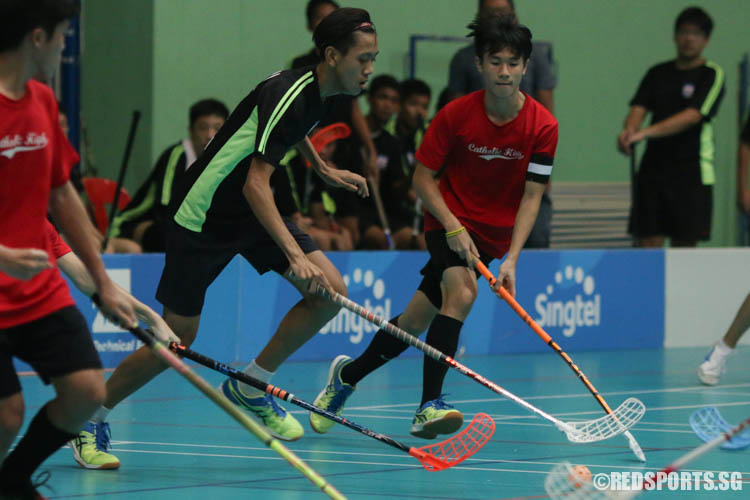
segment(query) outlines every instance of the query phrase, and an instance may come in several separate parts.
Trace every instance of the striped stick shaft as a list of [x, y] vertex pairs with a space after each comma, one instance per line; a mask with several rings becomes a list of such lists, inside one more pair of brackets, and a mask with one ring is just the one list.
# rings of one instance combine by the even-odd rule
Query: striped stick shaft
[[434, 360], [453, 368], [483, 385], [491, 390], [508, 398], [530, 411], [551, 422], [560, 428], [570, 429], [568, 425], [539, 409], [455, 360], [451, 357], [446, 355], [388, 321], [338, 293], [332, 296], [323, 286], [317, 284], [317, 293], [325, 297], [338, 305], [347, 309], [379, 327], [391, 335], [423, 352]]
[[[533, 331], [559, 355], [573, 371], [595, 397], [599, 403], [608, 414], [612, 413], [612, 410], [590, 381], [580, 369], [573, 361], [550, 336], [525, 310], [505, 288], [499, 287], [497, 292]], [[484, 277], [489, 281], [490, 285], [496, 284], [496, 279], [483, 263], [477, 262], [477, 268]]]
[[393, 249], [393, 244], [391, 236], [391, 230], [380, 194], [380, 190], [378, 184], [372, 176], [368, 176], [367, 180], [370, 187], [371, 194], [376, 206], [376, 210], [382, 226], [387, 242], [388, 249]]
[[[595, 398], [607, 414], [613, 414], [613, 411], [598, 391], [582, 371], [573, 361], [571, 357], [565, 352], [561, 348], [552, 338], [525, 310], [506, 289], [501, 286], [498, 290], [498, 293], [532, 330], [564, 360]], [[646, 460], [639, 445], [628, 429], [623, 433], [628, 440], [630, 447], [640, 460]], [[488, 281], [493, 286], [497, 281], [495, 277], [483, 263], [479, 261], [476, 267], [480, 272]]]
[[306, 401], [299, 399], [291, 393], [255, 378], [220, 362], [214, 360], [209, 357], [178, 344], [171, 342], [170, 349], [183, 357], [199, 363], [207, 367], [229, 376], [241, 382], [248, 384], [273, 396], [330, 419], [351, 429], [390, 445], [403, 451], [409, 453], [412, 448], [385, 435], [377, 433], [345, 418], [320, 408]]
[[750, 425], [750, 418], [748, 418], [729, 431], [721, 434], [712, 440], [707, 442], [688, 453], [680, 457], [662, 471], [667, 472], [675, 471], [681, 468], [689, 462], [722, 444], [724, 442], [729, 440], [734, 436], [738, 434], [744, 429]]
[[347, 499], [313, 469], [251, 419], [207, 383], [204, 379], [199, 376], [169, 350], [140, 328], [132, 328], [131, 332], [142, 341], [147, 344], [158, 358], [173, 368], [184, 377], [199, 390], [266, 445], [275, 451], [332, 499], [339, 500]]

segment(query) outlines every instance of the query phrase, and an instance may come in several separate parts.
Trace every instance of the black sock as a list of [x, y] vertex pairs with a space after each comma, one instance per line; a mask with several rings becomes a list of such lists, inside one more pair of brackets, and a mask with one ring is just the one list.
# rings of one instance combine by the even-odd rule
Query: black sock
[[[341, 372], [341, 379], [346, 383], [353, 386], [370, 373], [386, 363], [390, 360], [398, 356], [410, 346], [381, 329], [376, 334], [366, 350], [357, 358], [343, 368]], [[397, 325], [399, 315], [390, 320], [390, 323]]]
[[[426, 343], [449, 357], [453, 357], [457, 349], [462, 322], [453, 318], [440, 314], [433, 319], [427, 334]], [[436, 399], [440, 396], [443, 383], [448, 367], [425, 355], [423, 369], [423, 392], [420, 406], [429, 401]]]
[[21, 486], [29, 482], [33, 472], [51, 455], [67, 442], [76, 436], [54, 426], [50, 421], [47, 415], [47, 404], [39, 410], [39, 411], [31, 422], [25, 435], [16, 447], [7, 457], [0, 469], [0, 483], [5, 487]]

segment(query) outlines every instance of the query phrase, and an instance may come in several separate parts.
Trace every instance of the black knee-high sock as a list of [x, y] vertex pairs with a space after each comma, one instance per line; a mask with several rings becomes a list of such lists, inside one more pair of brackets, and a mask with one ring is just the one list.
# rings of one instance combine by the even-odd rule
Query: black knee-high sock
[[0, 469], [0, 484], [7, 487], [17, 485], [21, 486], [30, 480], [31, 474], [51, 455], [67, 442], [76, 436], [54, 426], [50, 421], [47, 415], [47, 404], [38, 412], [30, 424], [26, 433], [17, 446], [7, 457]]
[[[341, 372], [341, 379], [346, 383], [352, 385], [356, 385], [359, 381], [372, 372], [392, 359], [398, 356], [410, 346], [408, 344], [394, 337], [381, 329], [376, 334], [366, 350], [357, 358], [343, 368]], [[397, 325], [399, 315], [390, 320], [390, 323]]]
[[[460, 332], [463, 322], [439, 313], [433, 320], [427, 334], [426, 343], [448, 356], [453, 357], [457, 349]], [[443, 383], [448, 367], [425, 355], [423, 369], [423, 389], [421, 405], [440, 396]]]

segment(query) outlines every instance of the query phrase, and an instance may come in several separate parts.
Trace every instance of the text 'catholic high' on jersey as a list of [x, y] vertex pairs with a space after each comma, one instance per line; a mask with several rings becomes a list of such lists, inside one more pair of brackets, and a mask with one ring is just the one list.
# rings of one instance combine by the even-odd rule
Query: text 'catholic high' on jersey
[[174, 220], [180, 225], [194, 232], [217, 232], [225, 233], [233, 227], [238, 231], [245, 227], [252, 229], [258, 223], [242, 191], [252, 157], [256, 156], [277, 167], [288, 150], [303, 139], [324, 115], [328, 106], [321, 100], [319, 87], [314, 67], [277, 72], [262, 82], [241, 101], [203, 153], [189, 169], [176, 191], [172, 208], [175, 212]]
[[[544, 107], [528, 95], [519, 114], [509, 123], [499, 126], [491, 122], [486, 114], [484, 102], [485, 91], [481, 90], [452, 101], [435, 116], [417, 153], [417, 159], [426, 167], [436, 171], [445, 165], [445, 169], [440, 179], [439, 189], [447, 206], [463, 225], [475, 235], [475, 242], [480, 249], [498, 259], [504, 254], [510, 244], [514, 222], [527, 181], [547, 183], [551, 174], [558, 138], [558, 122]], [[425, 230], [443, 228], [438, 220], [427, 211], [425, 217]]]

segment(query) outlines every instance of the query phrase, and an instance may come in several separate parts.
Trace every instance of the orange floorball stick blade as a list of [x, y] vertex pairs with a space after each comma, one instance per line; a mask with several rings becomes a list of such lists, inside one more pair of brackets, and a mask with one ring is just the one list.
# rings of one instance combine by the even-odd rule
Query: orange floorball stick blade
[[416, 450], [412, 448], [409, 453], [420, 461], [426, 470], [431, 471], [443, 470], [457, 465], [473, 455], [487, 443], [494, 433], [495, 429], [495, 422], [489, 415], [482, 413], [475, 415], [468, 427], [461, 432], [442, 442], [422, 447]]

